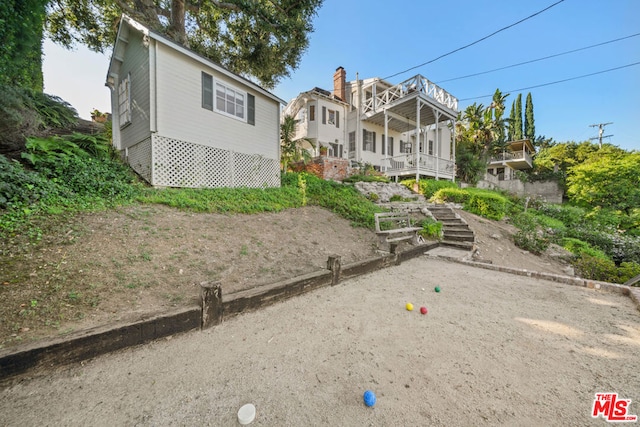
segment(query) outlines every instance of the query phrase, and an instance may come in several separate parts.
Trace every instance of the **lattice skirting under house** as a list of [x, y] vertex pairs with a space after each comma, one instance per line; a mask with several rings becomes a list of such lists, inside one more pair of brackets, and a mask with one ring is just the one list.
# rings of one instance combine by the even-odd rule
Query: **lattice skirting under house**
[[210, 188], [229, 187], [280, 187], [280, 176], [279, 161], [259, 155], [245, 154], [156, 135], [151, 137], [127, 149], [127, 155], [129, 164], [136, 172], [153, 186], [170, 187]]

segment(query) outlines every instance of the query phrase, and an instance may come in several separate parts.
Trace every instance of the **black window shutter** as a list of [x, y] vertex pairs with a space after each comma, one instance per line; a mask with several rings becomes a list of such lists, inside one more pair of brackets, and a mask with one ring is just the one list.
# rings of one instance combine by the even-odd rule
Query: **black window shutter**
[[202, 72], [202, 108], [213, 110], [213, 80], [211, 75]]
[[322, 107], [322, 124], [326, 124], [326, 107]]
[[363, 144], [362, 148], [364, 152], [366, 149], [366, 142], [367, 132], [364, 128], [363, 131], [363, 139], [362, 137]]
[[315, 105], [310, 105], [309, 108], [309, 120], [311, 121], [315, 121]]
[[393, 137], [390, 137], [389, 140], [389, 155], [392, 156], [394, 155], [393, 144]]
[[382, 138], [382, 145], [381, 154], [386, 154], [386, 145], [385, 136], [383, 133]]
[[255, 125], [255, 96], [250, 94], [247, 94], [247, 123], [251, 125]]
[[371, 133], [373, 134], [373, 151], [375, 154], [376, 150], [376, 132]]
[[339, 128], [340, 118], [339, 111], [336, 111], [336, 127]]

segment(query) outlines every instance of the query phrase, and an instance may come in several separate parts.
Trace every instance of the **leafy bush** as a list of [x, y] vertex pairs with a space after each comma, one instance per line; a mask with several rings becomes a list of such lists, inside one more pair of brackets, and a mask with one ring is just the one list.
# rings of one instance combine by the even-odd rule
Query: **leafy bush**
[[441, 240], [443, 236], [443, 225], [442, 223], [431, 218], [426, 218], [419, 223], [418, 226], [422, 227], [422, 230], [418, 231], [418, 234], [428, 239]]
[[574, 267], [575, 271], [578, 276], [586, 279], [610, 282], [616, 283], [620, 281], [615, 263], [609, 259], [604, 259], [592, 256], [585, 253], [582, 253], [574, 263]]
[[548, 216], [559, 220], [564, 223], [565, 226], [571, 228], [583, 224], [585, 221], [586, 211], [582, 208], [570, 205], [547, 204], [543, 204], [538, 210], [542, 213]]
[[550, 243], [549, 237], [544, 231], [540, 229], [534, 215], [528, 212], [525, 212], [512, 217], [513, 224], [520, 229], [514, 236], [514, 243], [519, 247], [535, 254], [540, 254], [546, 250]]
[[[442, 188], [458, 188], [457, 184], [453, 182], [444, 180], [425, 179], [419, 181], [419, 191], [424, 197], [428, 199], [433, 196], [435, 192]], [[400, 183], [413, 191], [416, 180], [412, 179], [408, 180], [404, 180]]]
[[507, 200], [505, 197], [495, 193], [475, 193], [464, 203], [464, 209], [472, 213], [494, 220], [501, 220], [504, 216], [506, 212]]
[[579, 256], [583, 254], [593, 257], [603, 259], [610, 259], [607, 254], [600, 250], [591, 246], [588, 243], [578, 239], [572, 238], [564, 238], [561, 242], [562, 247], [575, 255]]
[[16, 161], [10, 160], [3, 156], [0, 156], [0, 209], [9, 209], [13, 207], [24, 207], [44, 198], [51, 195], [57, 195], [60, 189], [48, 180], [44, 179], [34, 172], [26, 171], [22, 165]]
[[[618, 269], [619, 280], [618, 283], [624, 283], [637, 276], [640, 275], [640, 263], [630, 262], [623, 262]], [[636, 282], [635, 286], [639, 286], [640, 288], [640, 283]]]
[[466, 190], [457, 188], [442, 188], [437, 190], [430, 199], [431, 202], [441, 203], [448, 202], [459, 203], [463, 203], [471, 196]]
[[367, 198], [373, 202], [377, 202], [379, 199], [379, 198], [378, 194], [374, 193], [370, 193]]

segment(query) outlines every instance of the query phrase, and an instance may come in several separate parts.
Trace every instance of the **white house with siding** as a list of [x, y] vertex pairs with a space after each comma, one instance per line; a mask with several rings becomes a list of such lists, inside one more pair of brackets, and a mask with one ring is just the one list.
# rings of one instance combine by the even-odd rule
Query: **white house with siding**
[[270, 187], [280, 185], [280, 148], [279, 137], [280, 107], [284, 101], [252, 82], [227, 70], [153, 31], [127, 16], [122, 16], [107, 76], [107, 86], [111, 89], [113, 144], [136, 172], [153, 186], [180, 187]]
[[338, 66], [334, 75], [334, 92], [317, 88], [301, 93], [285, 106], [283, 114], [297, 118], [296, 138], [308, 138], [313, 142], [316, 155], [321, 146], [329, 146], [329, 156], [344, 158], [360, 163], [368, 163], [396, 180], [411, 177], [424, 177], [449, 180], [455, 180], [455, 153], [453, 129], [458, 112], [458, 100], [442, 89], [419, 74], [396, 85], [379, 78], [358, 79], [346, 82], [346, 71]]

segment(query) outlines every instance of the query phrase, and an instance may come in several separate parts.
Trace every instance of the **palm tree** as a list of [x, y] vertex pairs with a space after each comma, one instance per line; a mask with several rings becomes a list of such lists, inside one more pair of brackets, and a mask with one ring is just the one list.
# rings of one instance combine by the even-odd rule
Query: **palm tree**
[[280, 129], [281, 147], [281, 157], [282, 171], [287, 172], [290, 164], [297, 162], [302, 161], [306, 164], [312, 157], [308, 150], [302, 147], [303, 142], [312, 143], [308, 138], [293, 139], [296, 132], [296, 127], [298, 120], [291, 116], [288, 115], [283, 117]]

